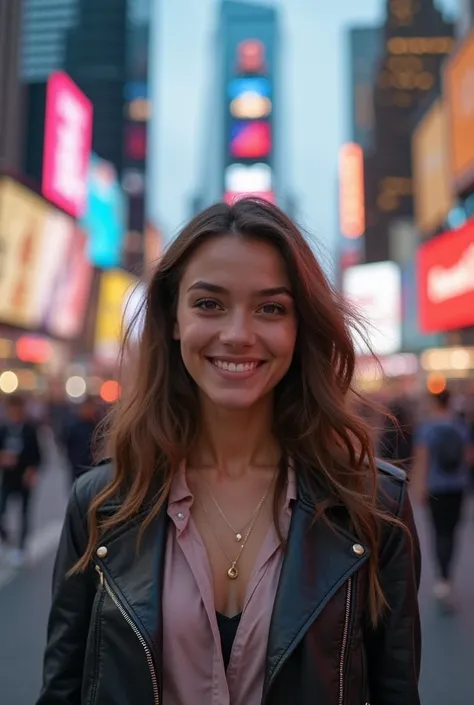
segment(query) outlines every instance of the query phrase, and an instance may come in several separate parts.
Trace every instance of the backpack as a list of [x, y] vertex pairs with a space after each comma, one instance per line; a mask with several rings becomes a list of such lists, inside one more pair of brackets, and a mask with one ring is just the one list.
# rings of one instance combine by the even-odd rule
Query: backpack
[[432, 450], [436, 463], [441, 471], [447, 474], [452, 474], [457, 472], [463, 464], [465, 455], [465, 441], [459, 429], [455, 425], [446, 424], [437, 428]]

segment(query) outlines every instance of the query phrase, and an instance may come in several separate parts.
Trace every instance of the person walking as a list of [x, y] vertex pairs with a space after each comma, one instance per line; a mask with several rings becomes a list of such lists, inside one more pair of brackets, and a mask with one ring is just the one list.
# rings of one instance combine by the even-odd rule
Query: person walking
[[69, 465], [71, 482], [73, 484], [80, 474], [90, 469], [94, 464], [93, 442], [98, 423], [96, 406], [93, 399], [85, 399], [79, 406], [77, 413], [64, 433], [64, 445]]
[[291, 705], [419, 704], [420, 628], [417, 594], [420, 574], [419, 549], [404, 472], [375, 458], [368, 427], [352, 412], [349, 397], [356, 363], [348, 306], [332, 289], [312, 251], [295, 224], [278, 207], [257, 199], [242, 199], [232, 205], [216, 204], [194, 218], [163, 254], [149, 286], [136, 370], [128, 368], [125, 354], [122, 393], [111, 416], [108, 443], [110, 458], [78, 479], [72, 493], [57, 556], [42, 689], [37, 705], [105, 704], [130, 705]]
[[466, 423], [455, 416], [451, 408], [451, 396], [448, 390], [430, 396], [431, 413], [429, 419], [422, 423], [418, 429], [415, 438], [415, 455], [413, 469], [413, 493], [418, 502], [428, 504], [433, 532], [437, 574], [437, 580], [434, 587], [434, 594], [444, 608], [452, 609], [452, 590], [453, 560], [455, 555], [457, 532], [461, 517], [464, 497], [469, 485], [469, 459], [472, 454], [469, 429]]
[[[9, 559], [15, 566], [19, 566], [23, 562], [26, 543], [29, 534], [31, 502], [32, 494], [37, 482], [38, 472], [41, 462], [41, 451], [36, 428], [27, 418], [24, 399], [19, 396], [9, 396], [6, 401], [6, 421], [0, 428], [0, 467], [2, 471], [2, 480], [0, 490], [0, 539], [9, 550]], [[19, 542], [14, 542], [5, 525], [5, 516], [9, 501], [13, 497], [18, 497], [21, 503], [21, 520]]]

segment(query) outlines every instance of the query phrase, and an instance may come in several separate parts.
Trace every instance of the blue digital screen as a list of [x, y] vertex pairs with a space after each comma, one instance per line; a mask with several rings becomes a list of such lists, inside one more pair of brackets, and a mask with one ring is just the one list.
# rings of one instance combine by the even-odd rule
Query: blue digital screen
[[270, 98], [271, 94], [271, 85], [268, 79], [261, 77], [246, 77], [244, 78], [235, 78], [229, 83], [228, 90], [228, 96], [230, 100], [232, 100], [246, 93], [255, 93], [263, 97]]
[[115, 169], [111, 163], [99, 158], [95, 153], [91, 157], [88, 181], [88, 192], [86, 212], [80, 223], [88, 235], [88, 256], [92, 265], [104, 269], [114, 268], [120, 266], [122, 261], [122, 249], [126, 231], [126, 198], [118, 181]]

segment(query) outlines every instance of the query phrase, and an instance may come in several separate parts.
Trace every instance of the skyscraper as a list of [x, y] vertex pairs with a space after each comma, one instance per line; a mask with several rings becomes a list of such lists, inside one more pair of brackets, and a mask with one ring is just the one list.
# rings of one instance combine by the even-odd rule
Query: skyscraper
[[349, 140], [357, 143], [367, 152], [373, 145], [375, 122], [373, 100], [373, 85], [378, 68], [378, 64], [382, 54], [383, 40], [381, 27], [355, 27], [350, 29], [348, 38], [349, 48], [349, 80], [350, 114]]
[[194, 201], [202, 206], [225, 198], [229, 201], [242, 194], [251, 193], [282, 203], [286, 197], [285, 170], [281, 168], [284, 131], [279, 103], [280, 99], [280, 30], [278, 9], [262, 4], [224, 0], [221, 4], [215, 46], [214, 74], [208, 104], [212, 119], [207, 122], [209, 132], [205, 135], [206, 155], [201, 182], [205, 185]]
[[0, 169], [8, 169], [17, 170], [19, 166], [19, 145], [21, 120], [20, 107], [20, 85], [18, 68], [19, 64], [19, 47], [21, 12], [21, 0], [0, 0]]
[[443, 19], [441, 12], [434, 5], [433, 0], [387, 0], [387, 16], [383, 32], [383, 53], [376, 79], [374, 90], [374, 110], [375, 120], [374, 151], [366, 162], [367, 226], [365, 235], [366, 257], [367, 261], [381, 261], [389, 258], [389, 233], [391, 225], [398, 219], [413, 217], [411, 142], [415, 114], [424, 106], [428, 106], [433, 96], [440, 92], [441, 66], [454, 45], [454, 26]]

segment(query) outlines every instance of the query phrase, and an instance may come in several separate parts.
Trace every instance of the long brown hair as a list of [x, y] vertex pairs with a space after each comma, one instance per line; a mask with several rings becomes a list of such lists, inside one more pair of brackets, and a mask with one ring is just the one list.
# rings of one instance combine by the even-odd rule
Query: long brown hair
[[[298, 318], [298, 336], [292, 364], [275, 391], [274, 428], [285, 458], [292, 458], [297, 472], [304, 474], [310, 486], [317, 482], [326, 499], [318, 505], [318, 515], [327, 518], [330, 506], [342, 505], [347, 509], [355, 533], [370, 546], [370, 613], [374, 624], [381, 615], [385, 602], [378, 575], [377, 547], [383, 515], [376, 502], [377, 474], [369, 432], [361, 418], [354, 414], [348, 401], [355, 368], [355, 353], [350, 331], [354, 321], [343, 299], [329, 284], [310, 247], [294, 223], [279, 208], [257, 199], [243, 199], [232, 205], [217, 204], [196, 216], [170, 245], [160, 260], [148, 289], [145, 314], [137, 358], [138, 372], [118, 403], [109, 422], [108, 439], [114, 466], [114, 479], [93, 500], [89, 513], [89, 538], [86, 551], [74, 570], [86, 569], [102, 533], [138, 514], [159, 479], [159, 487], [143, 517], [142, 532], [165, 504], [177, 466], [193, 446], [198, 430], [198, 412], [195, 386], [183, 365], [178, 344], [172, 334], [176, 315], [179, 283], [189, 260], [196, 248], [212, 237], [226, 234], [267, 241], [280, 252], [287, 266]], [[117, 495], [123, 498], [115, 515], [99, 520], [98, 510], [105, 501]], [[282, 492], [285, 482], [278, 482], [278, 493]]]

